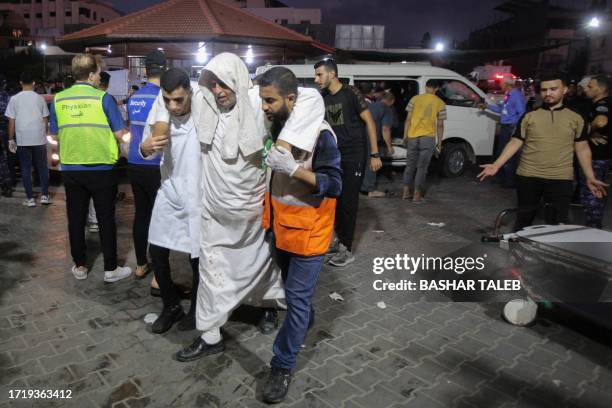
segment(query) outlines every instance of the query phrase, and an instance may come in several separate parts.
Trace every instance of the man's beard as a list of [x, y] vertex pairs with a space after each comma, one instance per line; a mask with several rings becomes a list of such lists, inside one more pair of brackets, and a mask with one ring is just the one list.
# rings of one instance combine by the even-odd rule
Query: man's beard
[[274, 141], [276, 141], [290, 114], [288, 107], [285, 104], [279, 111], [273, 114], [271, 129], [271, 134]]
[[558, 100], [554, 100], [550, 102], [549, 102], [545, 99], [543, 99], [543, 104], [548, 107], [551, 107], [556, 105], [562, 102], [563, 102], [564, 99], [562, 98]]

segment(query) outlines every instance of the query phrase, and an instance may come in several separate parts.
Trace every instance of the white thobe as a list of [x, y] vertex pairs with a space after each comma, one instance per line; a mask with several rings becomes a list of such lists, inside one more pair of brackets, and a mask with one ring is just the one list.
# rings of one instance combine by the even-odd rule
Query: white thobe
[[[267, 239], [262, 223], [265, 188], [265, 173], [262, 166], [262, 150], [245, 158], [240, 150], [235, 159], [223, 160], [221, 148], [225, 137], [225, 126], [232, 112], [219, 115], [214, 137], [210, 144], [201, 144], [201, 155], [202, 211], [200, 235], [200, 277], [196, 313], [196, 325], [198, 330], [207, 331], [218, 329], [226, 323], [232, 311], [241, 304], [262, 305], [263, 301], [282, 301], [284, 294], [279, 270], [272, 258], [273, 244]], [[299, 99], [305, 112], [316, 111], [320, 97], [316, 90], [300, 89]], [[262, 111], [258, 87], [249, 90], [249, 99], [258, 123], [263, 123], [265, 117]], [[196, 119], [203, 108], [203, 99], [199, 86], [192, 82], [192, 114]], [[156, 121], [167, 121], [168, 114], [160, 94], [157, 101]], [[295, 123], [295, 126], [286, 126], [287, 130], [304, 128], [305, 118], [294, 117], [287, 123]], [[308, 125], [317, 127], [321, 124], [311, 120]], [[262, 146], [266, 134], [261, 134]]]
[[201, 172], [200, 147], [192, 116], [170, 118], [170, 142], [163, 150], [160, 166], [161, 182], [153, 208], [149, 230], [149, 242], [158, 246], [190, 254], [192, 258], [198, 258], [200, 251], [199, 245], [201, 204], [200, 177]]
[[236, 160], [226, 161], [221, 158], [221, 147], [223, 143], [225, 128], [230, 113], [219, 115], [219, 122], [212, 144], [203, 146], [202, 153], [202, 170], [203, 180], [200, 269], [200, 283], [196, 313], [196, 323], [199, 330], [206, 331], [219, 328], [226, 323], [232, 311], [241, 304], [247, 303], [257, 305], [263, 300], [267, 299], [271, 300], [284, 298], [284, 292], [280, 283], [279, 272], [271, 256], [271, 243], [265, 238], [265, 231], [262, 227], [262, 204], [265, 191], [265, 174], [262, 168], [262, 157], [260, 152], [245, 158], [240, 152]]

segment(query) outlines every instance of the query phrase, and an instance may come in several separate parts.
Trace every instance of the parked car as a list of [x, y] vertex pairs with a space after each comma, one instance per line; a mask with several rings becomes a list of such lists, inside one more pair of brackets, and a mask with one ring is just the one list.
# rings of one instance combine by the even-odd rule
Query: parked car
[[[477, 107], [480, 102], [492, 102], [483, 92], [466, 78], [453, 71], [418, 63], [408, 63], [404, 64], [372, 64], [338, 65], [339, 79], [344, 83], [358, 86], [362, 82], [370, 82], [377, 87], [391, 90], [396, 97], [395, 110], [397, 122], [393, 131], [395, 150], [395, 155], [384, 161], [390, 166], [405, 166], [405, 150], [402, 143], [404, 122], [406, 115], [405, 108], [411, 97], [425, 92], [425, 84], [430, 79], [440, 80], [441, 86], [438, 96], [447, 104], [447, 114], [442, 152], [439, 159], [441, 173], [447, 177], [456, 177], [462, 175], [469, 162], [475, 163], [478, 156], [492, 156], [496, 124], [495, 117]], [[283, 65], [293, 71], [300, 81], [301, 86], [316, 87], [314, 83], [314, 69], [312, 64], [304, 65]], [[267, 65], [256, 68], [256, 75], [260, 75], [273, 66]]]

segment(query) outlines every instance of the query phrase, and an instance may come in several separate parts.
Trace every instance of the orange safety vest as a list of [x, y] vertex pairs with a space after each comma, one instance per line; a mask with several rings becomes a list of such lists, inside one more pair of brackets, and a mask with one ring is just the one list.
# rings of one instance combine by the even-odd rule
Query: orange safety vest
[[[314, 197], [310, 186], [285, 174], [275, 172], [265, 196], [263, 220], [263, 228], [270, 228], [270, 216], [273, 211], [273, 230], [277, 248], [294, 254], [305, 256], [313, 256], [325, 254], [329, 248], [333, 235], [336, 202], [335, 198], [324, 198]], [[312, 153], [295, 148], [293, 154], [297, 161], [304, 169], [312, 171], [312, 162], [314, 150], [317, 144], [315, 142]], [[334, 134], [331, 127], [324, 121], [318, 131], [317, 140], [323, 130], [327, 130]]]

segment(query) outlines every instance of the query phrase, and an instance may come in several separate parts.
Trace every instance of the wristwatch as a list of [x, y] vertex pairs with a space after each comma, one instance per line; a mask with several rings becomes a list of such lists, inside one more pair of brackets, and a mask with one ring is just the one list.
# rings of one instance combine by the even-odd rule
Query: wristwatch
[[380, 158], [380, 156], [381, 156], [379, 152], [374, 153], [370, 154], [370, 157], [373, 158]]

